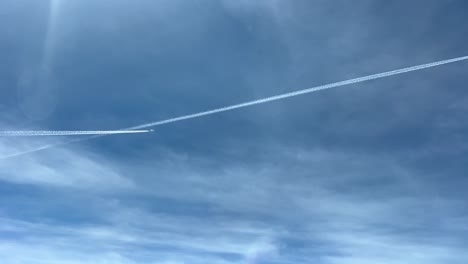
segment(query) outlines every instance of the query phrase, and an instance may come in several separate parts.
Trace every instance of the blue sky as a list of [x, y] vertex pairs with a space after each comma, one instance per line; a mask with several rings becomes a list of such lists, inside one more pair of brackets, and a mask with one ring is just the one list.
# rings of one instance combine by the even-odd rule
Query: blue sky
[[[325, 264], [404, 264], [467, 263], [468, 209], [466, 202], [468, 143], [466, 117], [468, 112], [467, 61], [412, 73], [158, 127], [154, 133], [106, 137], [0, 160], [0, 260], [6, 264], [95, 264], [205, 264], [255, 263], [274, 264], [312, 263]], [[203, 0], [199, 1], [166, 0], [148, 1], [110, 0], [52, 0], [48, 1], [10, 0], [0, 2], [0, 129], [106, 130], [123, 128], [323, 84], [424, 63], [468, 55], [466, 47], [468, 3], [462, 0], [374, 1]], [[65, 138], [0, 138], [0, 157], [62, 142]]]

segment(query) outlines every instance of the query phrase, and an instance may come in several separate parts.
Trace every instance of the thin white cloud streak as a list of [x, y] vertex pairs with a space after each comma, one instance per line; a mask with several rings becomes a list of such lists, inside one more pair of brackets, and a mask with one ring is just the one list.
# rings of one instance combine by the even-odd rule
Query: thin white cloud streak
[[[362, 77], [332, 83], [313, 87], [301, 90], [264, 98], [214, 109], [197, 113], [164, 120], [140, 125], [127, 128], [124, 130], [134, 130], [154, 127], [185, 120], [197, 118], [214, 114], [252, 106], [266, 103], [285, 99], [297, 96], [340, 87], [388, 77], [439, 66], [452, 63], [468, 60], [468, 56], [462, 56], [460, 57], [428, 63], [390, 71], [369, 75]], [[5, 159], [28, 154], [47, 149], [61, 145], [88, 140], [96, 137], [91, 137], [77, 140], [67, 141], [53, 145], [48, 145], [30, 150], [1, 157], [0, 159]], [[105, 135], [98, 135], [97, 137]]]
[[48, 25], [45, 39], [43, 55], [42, 64], [43, 70], [50, 68], [53, 60], [53, 51], [55, 47], [56, 43], [56, 38], [59, 22], [58, 22], [60, 11], [61, 0], [49, 0], [49, 12]]
[[69, 136], [90, 135], [107, 135], [124, 134], [128, 134], [147, 133], [152, 131], [150, 130], [106, 130], [104, 131], [0, 131], [0, 137], [22, 137], [45, 136]]

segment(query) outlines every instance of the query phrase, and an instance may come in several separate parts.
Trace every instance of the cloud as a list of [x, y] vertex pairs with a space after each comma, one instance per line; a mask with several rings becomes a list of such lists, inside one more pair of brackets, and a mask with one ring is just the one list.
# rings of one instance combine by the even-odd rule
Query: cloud
[[[396, 158], [383, 155], [373, 156], [318, 150], [310, 151], [280, 148], [269, 150], [268, 162], [227, 166], [219, 170], [205, 170], [192, 163], [190, 158], [178, 162], [173, 160], [152, 165], [159, 172], [155, 174], [146, 173], [158, 178], [154, 185], [144, 180], [140, 184], [143, 193], [152, 194], [194, 204], [204, 204], [228, 215], [241, 215], [247, 219], [265, 219], [262, 223], [274, 230], [269, 237], [277, 237], [281, 241], [293, 240], [302, 241], [308, 248], [317, 245], [327, 248], [331, 255], [324, 263], [339, 263], [352, 260], [369, 261], [399, 258], [400, 251], [409, 251], [413, 248], [425, 253], [428, 248], [434, 248], [435, 259], [448, 259], [449, 254], [459, 255], [460, 251], [455, 245], [462, 245], [463, 238], [456, 234], [462, 231], [459, 227], [455, 233], [452, 225], [438, 222], [438, 217], [444, 214], [446, 219], [458, 219], [457, 213], [461, 201], [442, 199], [431, 188], [432, 183], [417, 172], [402, 166]], [[384, 248], [387, 255], [366, 255], [366, 249], [379, 251]], [[439, 232], [447, 232], [446, 238], [455, 238], [452, 242], [443, 239]], [[302, 252], [305, 258], [313, 258], [314, 254], [311, 248], [311, 253]], [[288, 251], [295, 252], [294, 247], [286, 247]], [[166, 191], [166, 186], [176, 186], [170, 189]], [[421, 258], [414, 256], [414, 262]], [[439, 252], [450, 252], [445, 255]]]
[[[13, 175], [11, 182], [79, 188], [100, 188], [91, 186], [102, 184], [129, 187], [121, 183], [122, 175], [127, 175], [131, 188], [124, 191], [125, 199], [117, 192], [100, 198], [94, 195], [78, 198], [77, 204], [92, 204], [101, 212], [99, 220], [84, 208], [71, 204], [67, 210], [79, 210], [92, 219], [81, 223], [58, 221], [62, 216], [49, 217], [46, 210], [40, 219], [20, 220], [5, 215], [0, 222], [0, 231], [5, 235], [0, 247], [0, 256], [8, 263], [15, 263], [11, 252], [21, 255], [20, 261], [31, 263], [75, 263], [78, 258], [81, 263], [114, 263], [130, 264], [137, 263], [261, 263], [267, 261], [278, 263], [317, 262], [327, 264], [370, 263], [374, 261], [391, 264], [401, 262], [422, 263], [429, 260], [456, 261], [455, 256], [462, 256], [461, 246], [464, 242], [462, 219], [457, 215], [461, 204], [455, 200], [435, 199], [423, 176], [401, 165], [396, 158], [383, 155], [369, 155], [335, 151], [299, 149], [282, 146], [265, 147], [265, 156], [257, 160], [225, 163], [216, 169], [209, 165], [212, 161], [201, 156], [191, 156], [175, 153], [167, 153], [166, 158], [148, 163], [140, 161], [102, 162], [102, 157], [85, 151], [54, 149], [39, 157], [29, 157], [29, 168], [21, 168], [18, 164], [7, 167], [12, 172], [14, 167], [27, 175], [33, 175], [31, 171], [49, 171], [58, 158], [59, 165], [72, 157], [86, 171], [76, 174], [72, 165], [61, 165], [60, 170], [45, 173], [58, 178], [40, 178], [41, 173], [34, 174], [38, 178]], [[89, 179], [88, 175], [102, 175], [107, 183]], [[73, 180], [69, 182], [62, 178], [67, 172]], [[445, 222], [436, 221], [440, 215], [444, 215]], [[70, 199], [66, 194], [62, 199]]]
[[[12, 183], [77, 188], [83, 190], [118, 190], [133, 188], [132, 180], [120, 174], [116, 165], [101, 156], [96, 155], [89, 151], [81, 150], [71, 145], [66, 148], [56, 148], [51, 151], [45, 151], [32, 155], [0, 160], [0, 180]], [[4, 156], [24, 151], [24, 149], [34, 148], [35, 145], [50, 144], [50, 140], [34, 140], [2, 139], [0, 142], [0, 155]]]
[[272, 258], [277, 257], [278, 251], [277, 245], [272, 241], [267, 239], [264, 239], [257, 242], [250, 247], [245, 257], [245, 264], [249, 264], [262, 263], [263, 259], [267, 261]]
[[[258, 257], [271, 251], [271, 246], [265, 242], [260, 242], [254, 233], [244, 232], [240, 229], [236, 231], [227, 227], [212, 225], [199, 220], [193, 221], [188, 218], [182, 224], [179, 218], [172, 218], [177, 221], [167, 221], [162, 217], [145, 213], [145, 219], [152, 218], [153, 222], [139, 222], [138, 226], [116, 223], [112, 225], [102, 226], [97, 225], [89, 226], [68, 226], [26, 222], [0, 218], [0, 231], [10, 237], [16, 237], [12, 240], [4, 239], [0, 245], [0, 257], [10, 263], [17, 263], [12, 260], [22, 261], [38, 259], [40, 260], [27, 263], [54, 263], [62, 261], [73, 263], [78, 259], [84, 263], [95, 263], [92, 261], [101, 261], [105, 263], [115, 261], [119, 263], [163, 263], [172, 261], [182, 263], [236, 263], [235, 259], [241, 259], [245, 255], [248, 260]], [[115, 211], [112, 215], [124, 213], [126, 209], [121, 207], [119, 211]], [[20, 254], [21, 258], [13, 258], [12, 252]], [[222, 255], [231, 255], [233, 260], [229, 261]], [[236, 223], [226, 222], [229, 226]]]
[[416, 264], [423, 263], [465, 263], [468, 259], [461, 245], [456, 246], [449, 244], [445, 245], [439, 242], [433, 241], [414, 241], [410, 238], [403, 238], [399, 236], [388, 234], [371, 234], [364, 232], [341, 232], [327, 235], [336, 248], [340, 248], [341, 256], [331, 256], [323, 258], [325, 263], [336, 264], [375, 263], [395, 264], [400, 263], [412, 263]]

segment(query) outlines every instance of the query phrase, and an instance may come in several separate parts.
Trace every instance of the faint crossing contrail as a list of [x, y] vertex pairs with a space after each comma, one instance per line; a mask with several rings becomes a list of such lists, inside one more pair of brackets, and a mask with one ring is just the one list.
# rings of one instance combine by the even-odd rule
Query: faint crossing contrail
[[[401, 74], [438, 66], [451, 63], [467, 60], [468, 56], [464, 56], [455, 58], [414, 66], [400, 69], [366, 76], [328, 84], [322, 85], [301, 90], [273, 96], [237, 104], [227, 106], [210, 110], [168, 119], [160, 121], [148, 123], [124, 129], [127, 130], [131, 130], [148, 128], [189, 119], [191, 119], [218, 113], [265, 103], [285, 99], [291, 97], [302, 95], [328, 89], [359, 83]], [[76, 142], [83, 141], [102, 136], [105, 135], [98, 135], [96, 136], [72, 140], [57, 144], [44, 146], [23, 152], [10, 155], [2, 158], [8, 158], [27, 154], [51, 148], [60, 145]]]
[[90, 135], [105, 135], [126, 134], [147, 133], [152, 130], [107, 130], [105, 131], [0, 131], [0, 137], [22, 137], [45, 136], [69, 136]]

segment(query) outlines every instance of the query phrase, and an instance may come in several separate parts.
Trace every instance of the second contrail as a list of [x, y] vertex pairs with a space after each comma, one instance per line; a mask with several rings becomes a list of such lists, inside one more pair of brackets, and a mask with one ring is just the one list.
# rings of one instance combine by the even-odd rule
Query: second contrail
[[[368, 81], [387, 77], [420, 70], [434, 67], [457, 62], [467, 60], [468, 56], [463, 56], [455, 58], [414, 66], [400, 69], [366, 76], [328, 84], [318, 86], [301, 90], [273, 96], [260, 99], [237, 104], [235, 104], [215, 109], [177, 117], [155, 122], [148, 123], [124, 129], [125, 130], [133, 130], [150, 128], [189, 119], [191, 119], [214, 114], [265, 103], [284, 99], [328, 89], [335, 88]], [[59, 145], [82, 141], [102, 136], [97, 136], [67, 141], [60, 144], [50, 145], [45, 146], [19, 153], [13, 154], [2, 158], [8, 158], [27, 154], [42, 150], [48, 149]]]

